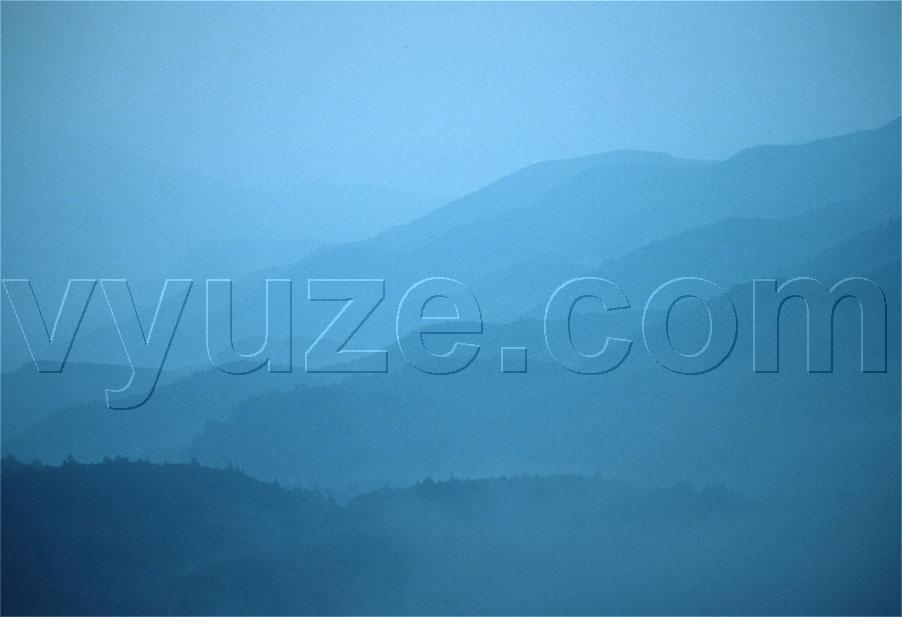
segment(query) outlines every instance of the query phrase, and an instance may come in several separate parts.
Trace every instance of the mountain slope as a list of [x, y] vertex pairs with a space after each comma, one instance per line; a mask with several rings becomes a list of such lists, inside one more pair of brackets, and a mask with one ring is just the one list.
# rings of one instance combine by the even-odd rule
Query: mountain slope
[[[670, 237], [731, 218], [794, 217], [831, 204], [877, 203], [887, 217], [898, 212], [899, 160], [899, 121], [885, 127], [803, 145], [757, 148], [722, 162], [704, 163], [680, 161], [664, 155], [624, 152], [534, 165], [445, 206], [430, 215], [372, 239], [323, 248], [298, 261], [285, 254], [284, 265], [261, 270], [235, 284], [236, 328], [246, 328], [238, 337], [254, 336], [262, 326], [262, 279], [290, 278], [302, 289], [307, 278], [380, 278], [386, 281], [385, 309], [378, 311], [358, 335], [363, 345], [380, 345], [394, 327], [394, 310], [407, 287], [426, 277], [447, 276], [481, 288], [482, 299], [489, 308], [506, 305], [505, 290], [529, 287], [522, 277], [545, 272], [543, 280], [562, 273], [561, 264], [580, 266], [579, 275], [608, 260]], [[197, 286], [187, 304], [169, 366], [196, 367], [205, 364], [203, 288]], [[73, 350], [73, 359], [84, 362], [122, 363], [124, 358], [103, 306], [89, 311], [83, 333], [93, 333], [89, 341], [82, 337]], [[317, 337], [334, 316], [332, 303], [299, 303], [294, 332], [305, 337]], [[160, 279], [139, 281], [133, 286], [144, 315], [150, 315], [159, 293]], [[874, 210], [845, 209], [842, 220], [852, 234], [874, 223]], [[528, 295], [486, 319], [511, 319], [534, 305], [535, 296]], [[228, 194], [225, 207], [264, 215], [267, 211], [248, 210], [239, 205], [249, 197]], [[4, 354], [17, 353], [15, 365], [23, 362], [21, 344], [4, 344]], [[302, 225], [278, 224], [278, 234], [310, 231]], [[186, 191], [175, 201], [188, 211], [195, 192]], [[200, 268], [191, 276], [224, 276], [221, 266], [208, 271]], [[19, 335], [14, 323], [4, 317], [4, 337]], [[59, 288], [39, 290], [40, 297], [59, 298]], [[205, 201], [216, 200], [221, 191], [199, 192]], [[130, 263], [125, 257], [106, 256], [107, 263]], [[516, 279], [516, 269], [530, 263], [530, 271]], [[807, 237], [813, 239], [824, 230], [812, 228]], [[169, 193], [147, 193], [165, 201]], [[749, 260], [754, 246], [743, 248]], [[745, 240], [741, 229], [731, 234]], [[148, 253], [138, 245], [128, 250]]]
[[[898, 540], [880, 534], [881, 524], [899, 509], [864, 503], [838, 517], [830, 501], [811, 501], [798, 508], [749, 502], [721, 486], [697, 491], [685, 485], [659, 489], [641, 489], [596, 477], [561, 476], [437, 482], [427, 480], [407, 489], [376, 491], [342, 506], [309, 491], [290, 491], [249, 479], [237, 471], [117, 461], [88, 466], [71, 462], [60, 467], [31, 467], [7, 460], [2, 466], [3, 566], [2, 609], [5, 614], [328, 614], [721, 613], [889, 613], [898, 608]], [[848, 577], [848, 571], [868, 573], [863, 577]]]
[[[339, 276], [385, 278], [387, 304], [394, 307], [407, 287], [427, 276], [446, 276], [471, 284], [527, 262], [597, 264], [662, 239], [728, 218], [795, 217], [832, 204], [856, 202], [880, 209], [879, 221], [897, 213], [900, 160], [899, 121], [879, 129], [793, 147], [769, 147], [719, 163], [699, 164], [645, 154], [616, 158], [597, 157], [569, 162], [565, 173], [548, 174], [543, 166], [532, 167], [438, 210], [435, 214], [370, 242], [324, 249], [290, 267], [273, 270], [271, 274], [296, 279]], [[844, 212], [845, 223], [856, 231], [876, 223], [873, 207], [860, 211], [848, 207]], [[318, 327], [329, 319], [314, 305], [298, 328]]]

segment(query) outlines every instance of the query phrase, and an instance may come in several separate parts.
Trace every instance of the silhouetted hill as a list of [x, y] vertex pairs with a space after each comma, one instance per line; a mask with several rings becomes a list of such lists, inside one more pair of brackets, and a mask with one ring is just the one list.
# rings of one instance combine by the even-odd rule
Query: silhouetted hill
[[[323, 247], [302, 258], [276, 249], [271, 266], [235, 283], [235, 325], [240, 339], [260, 331], [263, 318], [262, 279], [289, 278], [301, 285], [309, 278], [382, 278], [387, 282], [383, 307], [356, 336], [380, 345], [394, 328], [394, 308], [409, 285], [429, 276], [448, 276], [480, 288], [490, 321], [513, 319], [536, 305], [533, 292], [562, 273], [561, 265], [573, 264], [574, 277], [633, 251], [667, 240], [692, 241], [692, 231], [720, 224], [707, 239], [702, 260], [712, 264], [711, 252], [729, 250], [741, 265], [764, 262], [786, 251], [786, 257], [805, 260], [839, 239], [833, 233], [844, 228], [850, 235], [898, 212], [900, 160], [898, 121], [880, 128], [802, 145], [755, 148], [726, 161], [702, 163], [646, 152], [618, 152], [530, 166], [444, 206], [433, 213], [368, 240]], [[82, 335], [73, 350], [73, 359], [84, 362], [117, 363], [125, 360], [105, 306], [98, 302], [88, 310]], [[203, 290], [199, 284], [189, 298], [169, 361], [170, 367], [198, 367], [206, 363]], [[295, 322], [295, 334], [315, 338], [335, 316], [331, 303], [307, 303]], [[253, 215], [278, 221], [269, 227], [243, 225], [281, 237], [309, 229], [302, 222], [292, 223], [264, 207], [249, 210]], [[133, 286], [141, 314], [149, 319], [159, 295], [161, 279], [139, 281]], [[199, 193], [210, 204], [226, 189], [211, 186], [179, 191], [175, 203], [191, 210], [186, 200]], [[721, 222], [764, 218], [796, 221], [789, 226], [770, 229], [757, 222], [744, 233]], [[254, 197], [232, 192], [222, 198], [224, 208], [247, 214], [242, 204]], [[192, 272], [191, 276], [225, 276], [226, 263]], [[146, 256], [165, 249], [163, 244], [143, 248], [138, 242], [128, 249]], [[20, 336], [13, 321], [6, 318], [3, 337]], [[58, 288], [40, 290], [43, 303], [58, 298]], [[20, 341], [10, 341], [3, 353], [25, 353]], [[104, 264], [131, 263], [122, 257], [104, 256]], [[738, 267], [725, 284], [736, 282], [748, 269]], [[629, 272], [629, 276], [656, 278], [657, 271]], [[830, 213], [819, 223], [812, 211], [829, 208]], [[801, 242], [795, 251], [784, 241], [788, 235]], [[204, 228], [204, 234], [221, 239], [220, 230]], [[168, 191], [168, 183], [153, 184], [145, 178], [146, 185]], [[663, 263], [692, 265], [693, 261], [666, 259]], [[175, 199], [175, 195], [152, 193], [156, 200]], [[527, 290], [509, 299], [506, 290]], [[215, 260], [222, 250], [202, 253]], [[254, 249], [238, 250], [236, 258]], [[181, 251], [185, 239], [174, 243]], [[676, 247], [680, 256], [687, 247]]]
[[[799, 507], [750, 503], [721, 486], [695, 491], [685, 484], [663, 489], [642, 489], [597, 477], [561, 476], [435, 481], [426, 480], [409, 488], [379, 490], [341, 505], [312, 491], [289, 490], [253, 480], [234, 470], [214, 470], [195, 465], [157, 465], [116, 460], [94, 465], [28, 466], [6, 459], [2, 468], [2, 610], [7, 614], [325, 614], [770, 613], [774, 612], [877, 613], [898, 609], [899, 537], [888, 538], [873, 524], [899, 513], [898, 504], [856, 508], [851, 517], [838, 517], [824, 502], [810, 501]], [[849, 570], [867, 572], [867, 578], [848, 577]]]
[[546, 161], [527, 166], [476, 191], [461, 197], [408, 224], [391, 228], [377, 235], [373, 240], [374, 244], [398, 250], [408, 250], [424, 247], [457, 227], [483, 221], [526, 207], [539, 204], [553, 188], [572, 181], [581, 174], [592, 170], [613, 175], [629, 173], [632, 168], [646, 166], [658, 168], [678, 167], [694, 167], [699, 163], [677, 159], [661, 153], [623, 150], [569, 159]]
[[[897, 455], [899, 376], [899, 255], [898, 222], [891, 222], [823, 253], [811, 263], [781, 266], [773, 275], [781, 280], [804, 275], [820, 276], [827, 285], [849, 276], [867, 276], [882, 286], [888, 302], [888, 374], [861, 374], [857, 365], [859, 324], [852, 304], [838, 309], [834, 331], [836, 372], [822, 376], [806, 373], [804, 312], [798, 303], [789, 305], [781, 323], [782, 372], [776, 376], [752, 372], [750, 280], [727, 290], [737, 310], [739, 331], [736, 346], [725, 363], [709, 374], [690, 376], [673, 374], [655, 363], [644, 349], [640, 327], [643, 298], [616, 320], [597, 311], [574, 320], [574, 337], [585, 350], [599, 350], [607, 335], [626, 336], [635, 343], [626, 363], [607, 375], [572, 375], [547, 356], [541, 321], [525, 320], [506, 325], [490, 324], [483, 335], [470, 338], [483, 347], [473, 367], [455, 376], [422, 375], [389, 350], [395, 359], [388, 375], [351, 375], [339, 385], [319, 388], [312, 379], [290, 393], [256, 396], [236, 406], [225, 422], [208, 424], [192, 450], [203, 461], [218, 465], [237, 460], [255, 475], [324, 485], [349, 494], [388, 481], [410, 481], [422, 474], [488, 474], [601, 470], [629, 477], [725, 482], [751, 492], [797, 491], [801, 484], [823, 487], [850, 480], [848, 465], [862, 465], [861, 457], [869, 457], [875, 476], [896, 481], [898, 468], [884, 465]], [[509, 343], [528, 346], [530, 361], [528, 375], [500, 374], [498, 348]], [[691, 320], [685, 328], [690, 334], [708, 326]]]
[[[5, 371], [2, 376], [3, 385], [0, 397], [3, 412], [0, 421], [2, 428], [1, 436], [4, 444], [21, 432], [60, 410], [61, 406], [71, 406], [96, 401], [103, 395], [103, 388], [117, 382], [125, 382], [130, 374], [128, 368], [123, 366], [91, 365], [69, 362], [62, 373], [41, 373], [30, 363], [13, 370]], [[161, 378], [162, 385], [168, 383], [170, 375], [165, 373]]]
[[[899, 388], [897, 365], [899, 233], [898, 220], [841, 242], [808, 262], [780, 265], [781, 255], [803, 254], [818, 242], [803, 240], [768, 258], [774, 270], [757, 271], [751, 258], [745, 268], [766, 277], [820, 276], [829, 284], [847, 276], [875, 276], [886, 292], [890, 319], [890, 374], [862, 376], [855, 365], [857, 321], [849, 311], [838, 315], [837, 374], [816, 377], [805, 373], [803, 312], [790, 313], [784, 330], [787, 373], [776, 377], [751, 373], [749, 279], [729, 292], [739, 314], [739, 338], [731, 357], [713, 374], [694, 377], [674, 376], [647, 357], [639, 330], [644, 299], [630, 287], [643, 279], [627, 278], [624, 283], [634, 307], [616, 317], [588, 310], [574, 319], [574, 336], [585, 350], [599, 349], [609, 332], [635, 341], [628, 362], [609, 375], [573, 376], [547, 356], [541, 321], [526, 319], [504, 325], [487, 323], [485, 333], [471, 339], [483, 346], [475, 365], [460, 375], [425, 376], [406, 364], [395, 345], [389, 348], [390, 372], [386, 375], [327, 375], [258, 373], [240, 378], [209, 369], [159, 388], [147, 406], [133, 412], [112, 412], [102, 404], [102, 387], [120, 384], [94, 379], [98, 399], [50, 413], [26, 426], [27, 382], [23, 382], [22, 408], [9, 412], [19, 425], [15, 433], [4, 437], [3, 450], [26, 459], [60, 460], [71, 451], [81, 460], [99, 460], [105, 455], [151, 456], [168, 460], [185, 460], [193, 454], [207, 464], [239, 463], [255, 476], [322, 487], [348, 496], [387, 482], [410, 482], [423, 475], [533, 473], [610, 471], [619, 476], [728, 482], [744, 490], [764, 490], [788, 462], [773, 455], [772, 432], [806, 443], [805, 428], [810, 421], [837, 437], [860, 433], [857, 443], [844, 446], [844, 455], [823, 466], [814, 462], [833, 446], [797, 459], [798, 470], [810, 468], [822, 480], [830, 476], [825, 470], [856, 460], [868, 439], [883, 443], [892, 432], [893, 415]], [[512, 344], [528, 346], [530, 374], [519, 376], [499, 373], [499, 347]], [[715, 258], [716, 243], [701, 249], [690, 273], [709, 276], [731, 266], [729, 261]], [[651, 266], [664, 275], [680, 257], [677, 242], [669, 260], [652, 250]], [[754, 455], [761, 466], [748, 465], [748, 434], [761, 442]], [[673, 414], [684, 415], [682, 432], [668, 431]], [[859, 409], [882, 418], [876, 425], [865, 421]], [[777, 234], [775, 247], [793, 241], [791, 234]], [[764, 231], [783, 228], [763, 222]], [[5, 408], [16, 401], [4, 393]], [[52, 379], [57, 376], [34, 374], [34, 379]], [[659, 447], [647, 447], [654, 434]]]
[[[386, 306], [394, 308], [407, 287], [427, 276], [447, 276], [471, 285], [507, 271], [507, 282], [499, 288], [528, 287], [532, 272], [556, 272], [553, 264], [568, 263], [595, 266], [660, 240], [727, 219], [775, 218], [795, 219], [820, 208], [837, 205], [824, 224], [824, 244], [816, 245], [820, 229], [814, 215], [808, 221], [810, 232], [804, 236], [793, 230], [794, 237], [815, 244], [802, 258], [809, 257], [840, 239], [832, 234], [840, 220], [853, 234], [899, 212], [900, 140], [897, 121], [878, 129], [796, 146], [766, 147], [723, 162], [699, 163], [648, 153], [621, 153], [534, 165], [447, 205], [428, 216], [369, 241], [322, 249], [290, 267], [273, 269], [269, 275], [294, 279], [343, 277], [378, 278], [386, 279]], [[332, 319], [328, 306], [310, 306], [297, 331], [316, 333]], [[728, 251], [749, 262], [760, 255], [754, 243], [731, 247], [735, 234], [729, 232], [712, 245], [715, 251]], [[373, 314], [371, 331], [392, 331], [394, 312], [390, 309]], [[488, 307], [504, 304], [504, 296], [482, 296]]]
[[[73, 364], [73, 379], [64, 378], [59, 382], [53, 380], [61, 374], [40, 374], [31, 366], [25, 366], [14, 374], [4, 375], [3, 452], [16, 454], [26, 460], [59, 460], [69, 452], [84, 460], [98, 460], [107, 455], [139, 456], [167, 460], [184, 458], [187, 444], [209, 421], [225, 419], [235, 402], [257, 391], [280, 391], [294, 386], [293, 374], [272, 374], [262, 371], [242, 376], [229, 375], [213, 368], [175, 377], [171, 376], [157, 387], [150, 401], [138, 412], [107, 409], [103, 389], [119, 387], [129, 379], [129, 370], [125, 367], [82, 367]], [[49, 380], [52, 386], [47, 386], [43, 396], [33, 396], [30, 389]], [[6, 433], [7, 422], [12, 423], [10, 433]], [[73, 384], [70, 389], [62, 388], [65, 383]], [[68, 366], [61, 375], [67, 376]]]
[[[631, 303], [640, 304], [662, 283], [683, 276], [699, 276], [715, 282], [723, 288], [800, 268], [799, 273], [816, 271], [812, 263], [828, 249], [858, 233], [883, 225], [893, 216], [898, 229], [898, 207], [901, 199], [899, 180], [880, 184], [861, 198], [821, 207], [800, 215], [773, 219], [741, 217], [725, 219], [664, 238], [591, 266], [555, 260], [553, 256], [540, 256], [477, 280], [472, 286], [487, 319], [498, 322], [509, 321], [524, 316], [541, 319], [550, 293], [565, 281], [578, 276], [596, 276], [613, 281], [623, 289]], [[869, 269], [890, 261], [893, 255], [877, 246], [860, 246], [858, 260], [847, 259], [852, 272], [862, 259], [870, 259]]]

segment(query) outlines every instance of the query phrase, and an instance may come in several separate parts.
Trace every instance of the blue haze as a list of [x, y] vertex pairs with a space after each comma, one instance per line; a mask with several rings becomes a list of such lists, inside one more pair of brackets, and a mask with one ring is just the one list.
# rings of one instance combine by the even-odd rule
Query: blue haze
[[[2, 300], [2, 531], [0, 613], [23, 614], [898, 614], [902, 509], [900, 229], [900, 3], [322, 4], [2, 3], [2, 275], [31, 279], [45, 317], [52, 320], [67, 278], [128, 277], [145, 328], [166, 277], [197, 278], [155, 391], [145, 406], [127, 412], [106, 409], [103, 389], [123, 387], [132, 372], [98, 288], [62, 374], [37, 373], [5, 294]], [[854, 275], [879, 284], [887, 299], [886, 373], [861, 373], [858, 305], [846, 299], [835, 310], [833, 373], [806, 371], [806, 304], [789, 300], [780, 321], [780, 373], [752, 372], [752, 279], [812, 276], [829, 285]], [[710, 278], [736, 307], [738, 330], [733, 351], [715, 371], [689, 377], [663, 369], [643, 347], [642, 307], [658, 285], [681, 275]], [[396, 308], [407, 287], [431, 275], [454, 277], [474, 291], [483, 312], [484, 332], [458, 338], [482, 346], [471, 366], [455, 375], [426, 375], [406, 362], [394, 337]], [[205, 346], [203, 278], [234, 278], [234, 336], [238, 349], [251, 352], [262, 342], [265, 278], [292, 278], [294, 372], [231, 376], [211, 366]], [[306, 374], [303, 354], [338, 311], [340, 303], [307, 301], [307, 278], [384, 278], [387, 295], [348, 347], [388, 350], [387, 374]], [[613, 314], [586, 300], [568, 321], [580, 350], [595, 352], [610, 334], [634, 341], [626, 361], [607, 375], [577, 375], [563, 368], [545, 349], [543, 316], [549, 295], [565, 280], [586, 276], [606, 277], [622, 287], [631, 307]], [[670, 314], [674, 347], [698, 349], [708, 336], [704, 311], [689, 302]], [[500, 372], [503, 346], [528, 347], [528, 373]], [[454, 335], [433, 341], [432, 351], [446, 352]], [[651, 313], [650, 327], [663, 327], [665, 315]]]

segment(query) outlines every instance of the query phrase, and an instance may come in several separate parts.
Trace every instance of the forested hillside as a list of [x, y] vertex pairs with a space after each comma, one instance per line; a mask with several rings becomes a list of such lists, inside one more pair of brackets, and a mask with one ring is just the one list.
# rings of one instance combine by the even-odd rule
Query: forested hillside
[[7, 458], [2, 467], [3, 614], [193, 614], [656, 613], [783, 613], [814, 608], [825, 612], [888, 613], [899, 607], [897, 537], [885, 536], [877, 522], [900, 516], [898, 505], [856, 507], [840, 515], [816, 501], [793, 506], [751, 501], [721, 486], [696, 490], [688, 485], [643, 489], [595, 476], [527, 476], [478, 480], [425, 480], [409, 488], [378, 490], [341, 504], [316, 492], [286, 488], [254, 480], [235, 469], [215, 470], [196, 465], [161, 465], [117, 459], [89, 466], [70, 461], [56, 467], [23, 464]]

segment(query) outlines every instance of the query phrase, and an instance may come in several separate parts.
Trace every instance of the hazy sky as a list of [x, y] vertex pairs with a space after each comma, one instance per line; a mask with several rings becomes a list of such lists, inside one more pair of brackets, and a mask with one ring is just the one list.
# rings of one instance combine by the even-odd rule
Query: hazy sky
[[620, 148], [653, 149], [693, 158], [719, 158], [758, 143], [791, 143], [880, 125], [900, 114], [900, 3], [761, 4], [284, 4], [2, 4], [2, 82], [4, 130], [11, 125], [91, 133], [119, 147], [238, 184], [272, 187], [313, 180], [341, 183], [372, 183], [445, 197], [469, 190], [530, 162]]

